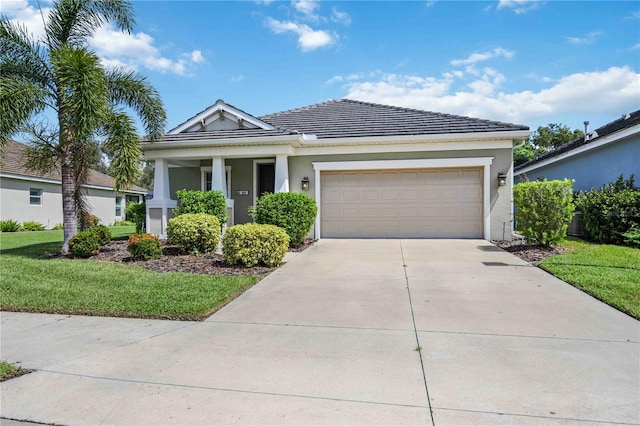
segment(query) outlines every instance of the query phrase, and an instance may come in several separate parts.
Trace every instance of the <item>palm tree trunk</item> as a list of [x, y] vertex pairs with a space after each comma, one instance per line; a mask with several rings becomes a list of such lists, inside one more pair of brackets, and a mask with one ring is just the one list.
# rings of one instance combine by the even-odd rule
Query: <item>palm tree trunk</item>
[[61, 250], [61, 254], [68, 254], [69, 250], [69, 241], [77, 232], [77, 222], [75, 196], [75, 187], [74, 170], [72, 162], [72, 156], [70, 151], [69, 144], [63, 150], [63, 155], [61, 167], [62, 193], [64, 241]]

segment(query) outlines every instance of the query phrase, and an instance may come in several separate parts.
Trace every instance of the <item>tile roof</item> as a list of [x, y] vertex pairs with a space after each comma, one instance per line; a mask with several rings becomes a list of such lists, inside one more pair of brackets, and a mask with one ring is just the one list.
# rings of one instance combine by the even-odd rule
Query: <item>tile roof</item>
[[[61, 177], [59, 169], [46, 174], [41, 174], [30, 170], [26, 168], [23, 156], [27, 146], [21, 143], [13, 141], [9, 141], [4, 145], [0, 167], [0, 172], [4, 174], [11, 174], [30, 177], [50, 179], [61, 182]], [[91, 169], [89, 172], [87, 185], [92, 185], [113, 188], [115, 182], [113, 177]], [[147, 192], [147, 189], [137, 186], [132, 186], [129, 190], [141, 192]]]
[[224, 139], [228, 139], [252, 137], [260, 137], [279, 136], [296, 134], [296, 132], [279, 129], [272, 130], [256, 129], [242, 129], [238, 130], [223, 130], [205, 131], [189, 132], [173, 134], [165, 134], [162, 138], [162, 142], [172, 142], [187, 139], [191, 141], [196, 140]]
[[453, 115], [344, 99], [337, 99], [304, 107], [258, 117], [259, 119], [282, 129], [294, 130], [300, 133], [314, 134], [321, 138], [363, 137], [461, 133], [530, 130], [525, 126]]
[[552, 158], [573, 150], [585, 145], [595, 142], [604, 137], [614, 133], [631, 127], [640, 124], [640, 110], [623, 115], [622, 117], [606, 124], [590, 132], [585, 140], [585, 136], [577, 138], [555, 149], [537, 157], [534, 159], [519, 165], [514, 170], [516, 171], [533, 165], [544, 160]]

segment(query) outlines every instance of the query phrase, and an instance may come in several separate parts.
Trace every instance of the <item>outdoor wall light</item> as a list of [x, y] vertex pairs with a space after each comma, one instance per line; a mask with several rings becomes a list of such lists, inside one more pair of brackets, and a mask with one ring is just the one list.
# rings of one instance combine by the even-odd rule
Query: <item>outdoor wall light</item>
[[504, 173], [498, 173], [498, 185], [501, 186], [505, 186], [506, 184], [507, 175]]
[[309, 178], [305, 176], [302, 180], [301, 183], [302, 190], [309, 190], [309, 182], [310, 184]]

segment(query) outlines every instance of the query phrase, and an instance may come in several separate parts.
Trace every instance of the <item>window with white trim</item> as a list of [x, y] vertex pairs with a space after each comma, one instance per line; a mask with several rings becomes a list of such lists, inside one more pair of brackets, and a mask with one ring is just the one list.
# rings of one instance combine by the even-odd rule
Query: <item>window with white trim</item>
[[42, 196], [43, 190], [39, 188], [30, 188], [30, 205], [42, 205]]
[[118, 195], [115, 199], [115, 215], [116, 217], [120, 217], [122, 214], [122, 197], [118, 197]]
[[[202, 175], [202, 184], [201, 186], [203, 191], [210, 191], [212, 188], [212, 176], [211, 167], [201, 167]], [[231, 190], [231, 166], [225, 166], [225, 175], [228, 198], [230, 198]]]

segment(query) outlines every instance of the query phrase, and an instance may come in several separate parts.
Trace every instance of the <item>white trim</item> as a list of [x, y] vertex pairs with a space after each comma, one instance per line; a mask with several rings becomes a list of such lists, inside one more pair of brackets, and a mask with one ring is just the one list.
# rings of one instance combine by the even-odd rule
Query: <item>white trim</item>
[[[14, 179], [19, 180], [35, 182], [52, 184], [61, 185], [61, 181], [55, 179], [34, 177], [30, 176], [21, 175], [5, 173], [0, 173], [0, 178]], [[84, 188], [103, 190], [115, 192], [114, 188], [112, 187], [96, 185], [86, 184], [81, 186]], [[145, 195], [148, 193], [145, 191], [141, 191], [129, 189], [122, 189], [116, 193], [124, 193], [122, 194], [130, 193], [140, 195]]]
[[[200, 166], [201, 174], [201, 191], [206, 192], [206, 172], [212, 172], [212, 166]], [[231, 199], [231, 181], [232, 177], [231, 172], [233, 166], [225, 165], [225, 172], [227, 183], [227, 190], [228, 194], [227, 199]]]
[[[275, 158], [271, 159], [263, 159], [253, 160], [253, 203], [253, 207], [255, 207], [257, 198], [258, 184], [257, 180], [258, 174], [257, 170], [258, 168], [257, 164], [274, 164], [274, 168], [276, 162]], [[275, 181], [274, 184], [275, 186]]]
[[636, 125], [631, 127], [597, 139], [596, 141], [587, 143], [574, 149], [565, 152], [553, 157], [542, 160], [541, 161], [530, 165], [516, 171], [515, 174], [518, 175], [524, 174], [566, 159], [612, 143], [617, 142], [640, 133], [640, 125]]
[[485, 240], [490, 240], [490, 181], [490, 167], [493, 161], [493, 157], [474, 157], [472, 158], [453, 158], [431, 159], [396, 160], [358, 161], [330, 162], [316, 162], [312, 163], [314, 168], [315, 176], [315, 197], [318, 208], [318, 213], [315, 224], [315, 235], [317, 239], [321, 239], [321, 171], [358, 170], [408, 169], [442, 168], [463, 167], [483, 167], [483, 220], [484, 226], [483, 235]]
[[191, 127], [203, 120], [213, 115], [218, 111], [221, 110], [240, 118], [245, 121], [265, 130], [274, 130], [275, 127], [256, 118], [227, 104], [224, 101], [220, 100], [213, 105], [203, 111], [185, 122], [170, 130], [167, 134], [178, 134]]

